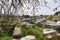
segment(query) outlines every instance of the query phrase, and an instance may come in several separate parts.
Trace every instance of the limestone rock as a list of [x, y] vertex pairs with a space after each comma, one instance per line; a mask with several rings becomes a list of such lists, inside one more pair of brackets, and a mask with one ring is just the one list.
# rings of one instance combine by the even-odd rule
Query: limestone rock
[[19, 40], [17, 39], [12, 39], [15, 40]]
[[36, 40], [35, 36], [31, 35], [27, 35], [29, 36], [26, 36], [20, 39], [23, 40]]
[[17, 39], [21, 37], [21, 28], [19, 27], [15, 27], [13, 34], [13, 38], [16, 38]]

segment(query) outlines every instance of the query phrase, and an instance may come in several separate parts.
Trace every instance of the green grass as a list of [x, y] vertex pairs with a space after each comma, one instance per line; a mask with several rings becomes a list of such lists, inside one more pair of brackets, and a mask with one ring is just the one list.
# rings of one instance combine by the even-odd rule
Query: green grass
[[[43, 29], [45, 28], [43, 26], [36, 26], [35, 24], [33, 29], [33, 27], [25, 27], [25, 26], [23, 27], [21, 24], [17, 24], [15, 25], [16, 27], [20, 27], [22, 31], [22, 34], [21, 35], [23, 37], [28, 35], [33, 35], [36, 36], [36, 40], [55, 40], [55, 38], [52, 38], [52, 39], [46, 39], [46, 37], [43, 35]], [[9, 32], [6, 31], [6, 32], [0, 32], [0, 40], [12, 40], [13, 38], [12, 36], [13, 33]], [[9, 22], [10, 24], [14, 24], [14, 17], [10, 20], [10, 22]], [[8, 22], [7, 18], [6, 20], [3, 20], [3, 22], [6, 21]], [[0, 19], [0, 24], [1, 24], [2, 19]], [[7, 27], [9, 27], [8, 25]], [[58, 30], [60, 32], [59, 30]], [[55, 19], [55, 18], [54, 18]], [[13, 25], [14, 26], [14, 25]], [[1, 29], [1, 28], [0, 28]]]
[[2, 37], [0, 37], [0, 40], [12, 40], [12, 37], [6, 36]]
[[0, 40], [12, 40], [13, 38], [11, 32], [0, 32]]
[[32, 35], [36, 36], [36, 40], [46, 40], [46, 38], [47, 37], [43, 36], [43, 30], [42, 32], [43, 28], [42, 26], [41, 28], [36, 26], [34, 27], [36, 28], [30, 28], [32, 27], [26, 28], [28, 27], [22, 27], [22, 36], [31, 35]]

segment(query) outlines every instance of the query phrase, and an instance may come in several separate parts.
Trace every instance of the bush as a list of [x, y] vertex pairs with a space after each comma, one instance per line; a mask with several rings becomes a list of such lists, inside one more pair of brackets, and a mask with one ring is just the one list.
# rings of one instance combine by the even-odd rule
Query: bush
[[12, 37], [6, 36], [2, 37], [0, 37], [0, 40], [12, 40]]
[[36, 40], [46, 40], [46, 38], [47, 37], [43, 36], [43, 31], [42, 33], [43, 28], [42, 28], [35, 26], [35, 28], [31, 28], [30, 26], [30, 28], [24, 27], [22, 27], [22, 36], [31, 35], [32, 35], [36, 36]]
[[0, 32], [0, 40], [12, 40], [12, 34], [9, 32]]

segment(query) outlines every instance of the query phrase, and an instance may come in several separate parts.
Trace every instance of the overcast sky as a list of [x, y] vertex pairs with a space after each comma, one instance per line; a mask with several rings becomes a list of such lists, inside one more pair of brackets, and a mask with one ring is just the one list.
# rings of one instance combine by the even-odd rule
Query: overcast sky
[[60, 1], [58, 0], [57, 1], [57, 3], [56, 3], [52, 0], [45, 0], [48, 2], [47, 6], [51, 8], [50, 9], [46, 7], [41, 6], [41, 10], [40, 8], [39, 13], [35, 14], [38, 15], [38, 14], [49, 15], [55, 13], [56, 11], [60, 11], [60, 7], [57, 9], [59, 10], [53, 11], [54, 7], [55, 9], [59, 4], [60, 6]]
[[[47, 3], [47, 7], [41, 6], [41, 5], [37, 7], [38, 9], [38, 11], [35, 10], [35, 15], [49, 15], [53, 14], [58, 11], [60, 11], [60, 7], [58, 8], [56, 9], [58, 10], [53, 11], [54, 8], [58, 7], [59, 4], [60, 6], [60, 0], [57, 0], [57, 4], [55, 1], [56, 0], [45, 0], [49, 3]], [[26, 16], [26, 14], [29, 15], [33, 15], [33, 13], [30, 13], [34, 10], [31, 8], [34, 8], [30, 5], [32, 4], [28, 4], [28, 7], [30, 7], [30, 9], [29, 11], [26, 6], [27, 4], [24, 4], [23, 7], [25, 8], [21, 8], [24, 9], [24, 13]], [[39, 0], [39, 1], [43, 6], [44, 4], [40, 2], [45, 1], [43, 0]], [[18, 12], [22, 11], [23, 10], [21, 10]], [[23, 12], [22, 13], [19, 15], [23, 14]], [[28, 14], [27, 12], [28, 11]]]

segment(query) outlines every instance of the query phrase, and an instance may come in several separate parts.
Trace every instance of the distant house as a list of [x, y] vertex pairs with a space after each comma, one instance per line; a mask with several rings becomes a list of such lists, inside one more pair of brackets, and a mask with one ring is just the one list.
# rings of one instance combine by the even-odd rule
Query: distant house
[[52, 38], [54, 36], [58, 34], [59, 33], [55, 30], [51, 29], [43, 29], [43, 31], [44, 35], [48, 38]]

